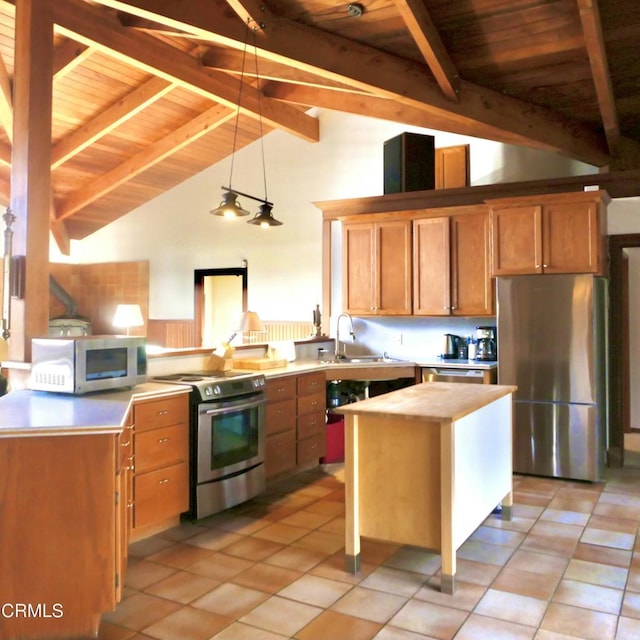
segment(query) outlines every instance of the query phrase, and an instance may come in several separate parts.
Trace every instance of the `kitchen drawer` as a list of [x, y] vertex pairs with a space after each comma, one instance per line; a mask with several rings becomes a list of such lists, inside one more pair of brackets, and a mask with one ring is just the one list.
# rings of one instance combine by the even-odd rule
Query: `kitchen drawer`
[[266, 432], [267, 436], [286, 431], [291, 431], [295, 432], [296, 424], [296, 402], [295, 397], [287, 400], [283, 400], [278, 402], [268, 402], [266, 406]]
[[188, 423], [188, 395], [182, 393], [181, 395], [139, 402], [134, 405], [134, 416], [136, 433], [150, 429], [181, 423]]
[[134, 527], [138, 528], [170, 519], [189, 509], [188, 479], [188, 466], [187, 461], [170, 466], [135, 476], [134, 483]]
[[188, 427], [187, 423], [183, 423], [135, 434], [135, 470], [137, 474], [178, 462], [188, 461]]
[[326, 392], [325, 390], [326, 386], [326, 375], [324, 371], [315, 373], [299, 375], [297, 383], [297, 390], [298, 396], [302, 396], [320, 393], [324, 396]]
[[282, 433], [266, 437], [266, 448], [265, 461], [266, 475], [268, 478], [293, 469], [296, 465], [296, 441], [295, 430]]
[[310, 463], [318, 463], [320, 457], [324, 456], [326, 452], [326, 441], [325, 434], [323, 433], [297, 442], [297, 461], [298, 465], [302, 465]]
[[315, 412], [306, 414], [298, 417], [298, 431], [297, 433], [298, 441], [315, 435], [324, 433], [326, 423], [324, 411], [317, 411]]
[[326, 395], [324, 389], [323, 390], [312, 395], [309, 395], [298, 397], [297, 402], [297, 412], [299, 416], [320, 411], [324, 412], [326, 407]]
[[283, 400], [290, 398], [295, 398], [296, 394], [296, 376], [286, 376], [281, 378], [271, 379], [267, 379], [266, 391], [267, 402]]

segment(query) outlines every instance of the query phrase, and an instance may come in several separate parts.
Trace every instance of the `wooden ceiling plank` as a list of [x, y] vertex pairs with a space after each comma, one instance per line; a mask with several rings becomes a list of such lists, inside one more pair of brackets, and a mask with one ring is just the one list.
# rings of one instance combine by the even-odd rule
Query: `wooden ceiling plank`
[[[265, 85], [263, 91], [270, 98], [309, 106], [313, 106], [361, 115], [366, 113], [367, 116], [440, 131], [449, 131], [457, 134], [479, 136], [509, 144], [525, 144], [530, 142], [514, 134], [510, 134], [487, 125], [466, 126], [462, 123], [391, 99], [370, 95], [339, 92], [333, 90], [271, 81]], [[544, 145], [540, 144], [537, 148], [545, 149]], [[483, 127], [480, 131], [479, 126]]]
[[217, 105], [202, 114], [151, 145], [139, 153], [133, 156], [105, 174], [92, 181], [85, 187], [77, 191], [57, 206], [57, 221], [63, 220], [71, 216], [85, 206], [103, 196], [174, 153], [180, 149], [227, 122], [235, 116], [235, 112], [225, 106]]
[[616, 155], [620, 134], [615, 98], [612, 85], [599, 10], [598, 5], [598, 0], [578, 0], [579, 12], [596, 92], [604, 129], [611, 155]]
[[54, 81], [69, 73], [83, 62], [90, 56], [92, 52], [90, 48], [69, 38], [66, 38], [55, 47], [53, 55], [53, 73]]
[[75, 155], [92, 144], [97, 140], [112, 131], [124, 122], [135, 116], [147, 107], [174, 89], [176, 85], [162, 78], [154, 76], [146, 82], [97, 115], [97, 117], [76, 130], [56, 144], [52, 150], [52, 170], [56, 168]]
[[[13, 99], [12, 82], [7, 70], [4, 60], [0, 54], [0, 124], [4, 129], [11, 144], [13, 140]], [[9, 165], [10, 163], [10, 153], [9, 155]]]
[[5, 143], [0, 142], [0, 163], [6, 166], [11, 166], [12, 160], [12, 150], [11, 146]]
[[[507, 135], [517, 135], [537, 146], [541, 145], [595, 166], [606, 166], [610, 161], [605, 138], [590, 126], [564, 115], [465, 81], [460, 81], [459, 102], [455, 103], [447, 99], [422, 65], [324, 31], [266, 13], [265, 32], [267, 36], [259, 42], [259, 53], [262, 57], [296, 67], [335, 81], [347, 83], [362, 90], [391, 98], [471, 126], [477, 121], [503, 131]], [[101, 4], [120, 8], [149, 19], [205, 37], [208, 33], [211, 41], [238, 48], [243, 46], [243, 27], [233, 15], [229, 16], [218, 4], [210, 3], [201, 11], [202, 4], [196, 0], [184, 0], [178, 3], [168, 0], [130, 0], [125, 3], [114, 0], [96, 0]]]
[[[99, 7], [72, 0], [56, 0], [54, 11], [57, 31], [98, 48], [109, 55], [188, 88], [201, 95], [236, 109], [239, 93], [227, 74], [203, 69], [198, 60], [187, 53], [181, 52], [149, 35], [122, 27], [117, 19], [108, 15]], [[268, 125], [280, 128], [309, 141], [316, 142], [319, 138], [319, 121], [287, 105], [263, 99], [258, 100], [257, 91], [245, 90], [242, 94], [241, 110], [252, 118], [261, 117]]]
[[459, 90], [459, 74], [445, 47], [440, 35], [427, 10], [422, 0], [393, 0], [399, 12], [421, 53], [435, 77], [438, 84], [445, 95], [452, 101], [457, 101]]

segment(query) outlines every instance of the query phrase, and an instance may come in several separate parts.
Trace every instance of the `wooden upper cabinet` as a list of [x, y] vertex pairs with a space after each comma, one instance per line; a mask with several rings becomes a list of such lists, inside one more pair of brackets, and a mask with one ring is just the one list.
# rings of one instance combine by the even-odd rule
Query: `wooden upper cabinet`
[[457, 188], [469, 186], [470, 175], [469, 166], [469, 145], [456, 145], [456, 146], [437, 148], [435, 150], [435, 189]]
[[346, 311], [355, 315], [404, 315], [411, 314], [411, 221], [407, 219], [374, 222], [343, 222], [343, 307]]
[[605, 239], [606, 208], [609, 198], [605, 192], [593, 191], [488, 201], [491, 208], [491, 231], [493, 250], [493, 275], [584, 273], [602, 274], [606, 271], [604, 243]]
[[414, 220], [414, 315], [444, 316], [449, 315], [472, 316], [492, 315], [494, 311], [494, 299], [490, 271], [490, 252], [489, 219], [487, 208], [483, 206], [448, 209], [445, 212], [456, 214]]

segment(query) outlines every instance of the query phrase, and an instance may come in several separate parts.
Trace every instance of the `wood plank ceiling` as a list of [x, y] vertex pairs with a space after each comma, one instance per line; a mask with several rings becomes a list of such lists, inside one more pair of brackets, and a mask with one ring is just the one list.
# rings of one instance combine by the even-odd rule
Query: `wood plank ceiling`
[[[351, 4], [317, 0], [93, 0], [41, 0], [52, 3], [55, 19], [51, 164], [52, 170], [52, 228], [61, 249], [67, 250], [69, 238], [81, 239], [232, 153], [236, 117], [238, 125], [237, 149], [253, 141], [263, 134], [277, 127], [312, 143], [319, 139], [318, 121], [307, 112], [312, 105], [442, 130], [557, 151], [598, 167], [620, 170], [640, 169], [640, 3], [636, 0], [368, 0]], [[10, 202], [15, 8], [11, 2], [0, 0], [0, 202]], [[243, 61], [245, 86], [238, 91]]]

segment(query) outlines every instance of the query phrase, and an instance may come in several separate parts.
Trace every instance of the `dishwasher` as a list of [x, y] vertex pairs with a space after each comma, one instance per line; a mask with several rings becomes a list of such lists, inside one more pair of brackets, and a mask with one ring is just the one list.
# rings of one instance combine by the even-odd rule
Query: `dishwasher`
[[483, 384], [490, 381], [487, 377], [487, 371], [480, 369], [474, 369], [446, 367], [422, 367], [422, 382], [452, 382], [475, 383]]

